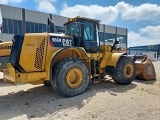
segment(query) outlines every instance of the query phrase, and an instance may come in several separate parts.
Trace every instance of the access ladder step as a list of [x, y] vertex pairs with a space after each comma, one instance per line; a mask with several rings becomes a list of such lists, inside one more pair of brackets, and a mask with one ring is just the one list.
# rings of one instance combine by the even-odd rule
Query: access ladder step
[[99, 74], [95, 74], [92, 78], [93, 83], [99, 83], [101, 79], [101, 75]]

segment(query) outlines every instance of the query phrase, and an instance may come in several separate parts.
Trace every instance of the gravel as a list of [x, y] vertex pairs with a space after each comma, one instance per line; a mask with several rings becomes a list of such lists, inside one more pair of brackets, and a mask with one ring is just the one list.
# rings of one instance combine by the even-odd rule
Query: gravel
[[[133, 84], [122, 86], [124, 85], [118, 85], [110, 79], [108, 79], [100, 83], [94, 84], [90, 83], [86, 91], [82, 94], [78, 96], [70, 98], [66, 98], [56, 94], [52, 87], [48, 87], [43, 85], [38, 85], [22, 84], [24, 83], [14, 85], [5, 83], [1, 80], [0, 83], [0, 120], [31, 120], [29, 119], [38, 120], [54, 120], [52, 119], [61, 120], [107, 120], [126, 120], [130, 119], [135, 120], [160, 120], [160, 61], [153, 63], [155, 67], [157, 76], [157, 80], [149, 81], [134, 80]], [[4, 74], [0, 73], [2, 79]]]

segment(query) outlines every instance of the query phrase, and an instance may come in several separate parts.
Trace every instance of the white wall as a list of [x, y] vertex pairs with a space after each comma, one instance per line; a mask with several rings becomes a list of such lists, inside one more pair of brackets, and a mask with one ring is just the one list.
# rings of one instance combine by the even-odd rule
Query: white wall
[[143, 55], [147, 55], [147, 58], [151, 60], [152, 61], [157, 61], [158, 60], [157, 57], [157, 52], [148, 52], [146, 53], [142, 53]]
[[36, 11], [29, 10], [25, 10], [25, 19], [26, 21], [40, 23], [47, 24], [47, 19], [50, 17], [49, 14]]
[[2, 13], [2, 17], [5, 18], [18, 20], [22, 20], [22, 9], [21, 8], [13, 7], [8, 6], [0, 4], [1, 11]]
[[11, 41], [14, 35], [15, 34], [9, 34], [1, 33], [0, 35], [0, 39], [7, 42], [7, 41]]

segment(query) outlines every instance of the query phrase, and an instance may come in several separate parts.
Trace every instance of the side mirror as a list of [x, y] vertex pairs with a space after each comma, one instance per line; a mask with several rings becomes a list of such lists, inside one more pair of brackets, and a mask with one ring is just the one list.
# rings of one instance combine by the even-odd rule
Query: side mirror
[[120, 44], [120, 41], [115, 41], [115, 44]]

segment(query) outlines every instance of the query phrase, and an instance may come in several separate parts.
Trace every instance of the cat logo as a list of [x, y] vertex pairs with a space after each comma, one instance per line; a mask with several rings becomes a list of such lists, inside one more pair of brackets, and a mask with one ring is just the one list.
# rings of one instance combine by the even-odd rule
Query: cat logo
[[72, 40], [66, 39], [62, 39], [62, 42], [63, 46], [72, 46]]

